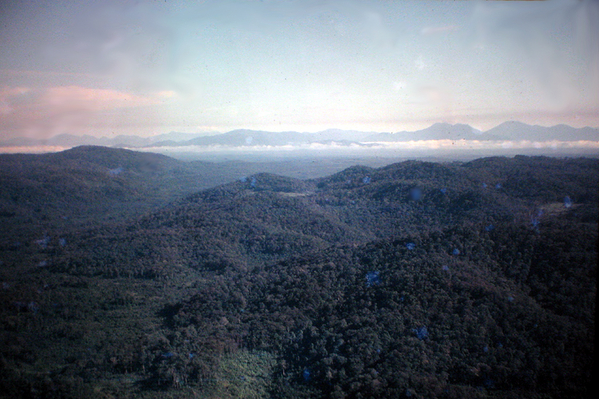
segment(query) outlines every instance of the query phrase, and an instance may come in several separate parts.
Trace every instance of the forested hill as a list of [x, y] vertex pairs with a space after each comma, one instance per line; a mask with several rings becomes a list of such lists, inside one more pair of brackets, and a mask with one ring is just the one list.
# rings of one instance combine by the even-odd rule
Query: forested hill
[[29, 240], [47, 230], [65, 229], [83, 225], [94, 225], [119, 222], [140, 216], [193, 193], [233, 181], [253, 173], [276, 171], [281, 174], [306, 178], [326, 175], [350, 165], [351, 160], [305, 160], [261, 162], [225, 162], [215, 163], [199, 161], [184, 162], [163, 155], [97, 146], [81, 146], [58, 153], [38, 154], [0, 154], [0, 224], [4, 227], [0, 233], [0, 245], [8, 245]]
[[598, 160], [518, 157], [512, 158], [487, 158], [465, 163], [402, 162], [379, 168], [356, 166], [322, 179], [300, 180], [267, 173], [254, 174], [224, 185], [190, 194], [134, 219], [83, 229], [48, 231], [43, 239], [21, 248], [3, 249], [0, 299], [2, 303], [2, 390], [11, 396], [72, 397], [111, 395], [121, 397], [285, 397], [548, 398], [589, 397], [594, 352], [599, 170]]
[[[241, 268], [334, 245], [366, 243], [374, 239], [406, 235], [419, 231], [437, 231], [452, 226], [466, 225], [481, 228], [503, 223], [539, 224], [545, 218], [576, 212], [578, 217], [596, 221], [597, 187], [597, 162], [587, 159], [564, 161], [548, 158], [522, 158], [512, 159], [489, 159], [464, 164], [446, 165], [411, 161], [376, 169], [353, 167], [327, 178], [305, 181], [268, 174], [254, 175], [239, 181], [197, 193], [141, 218], [133, 223], [110, 228], [101, 227], [102, 234], [94, 230], [68, 238], [74, 242], [86, 240], [84, 244], [74, 246], [78, 254], [70, 264], [98, 265], [91, 273], [104, 273], [102, 264], [118, 273], [147, 274], [156, 272], [156, 259], [200, 269], [205, 265], [220, 269], [228, 267]], [[566, 208], [563, 202], [567, 196], [574, 206]], [[143, 269], [126, 270], [144, 264]]]
[[101, 147], [83, 146], [62, 152], [36, 155], [30, 154], [0, 154], [0, 182], [2, 189], [0, 196], [0, 221], [5, 227], [4, 236], [21, 236], [13, 241], [23, 240], [24, 228], [29, 227], [43, 231], [49, 229], [85, 223], [94, 224], [120, 220], [139, 215], [190, 193], [230, 181], [217, 171], [217, 167], [209, 163], [186, 163], [162, 155]]

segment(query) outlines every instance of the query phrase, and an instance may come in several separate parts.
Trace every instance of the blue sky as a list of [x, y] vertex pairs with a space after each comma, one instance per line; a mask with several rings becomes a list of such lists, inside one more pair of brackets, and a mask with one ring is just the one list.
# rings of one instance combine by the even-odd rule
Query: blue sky
[[0, 6], [0, 137], [48, 137], [63, 133], [109, 136], [128, 134], [147, 136], [169, 132], [229, 131], [236, 128], [311, 131], [333, 128], [391, 132], [420, 129], [437, 122], [466, 123], [484, 131], [510, 119], [547, 126], [563, 123], [578, 127], [599, 125], [599, 3], [574, 0], [537, 2], [319, 1], [168, 1], [17, 1]]

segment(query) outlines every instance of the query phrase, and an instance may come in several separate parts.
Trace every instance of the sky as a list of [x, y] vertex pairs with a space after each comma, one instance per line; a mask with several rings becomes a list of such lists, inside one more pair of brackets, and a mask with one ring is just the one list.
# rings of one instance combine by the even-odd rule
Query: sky
[[526, 2], [498, 1], [295, 1], [156, 1], [22, 1], [0, 2], [0, 139], [20, 137], [47, 138], [63, 133], [112, 137], [123, 134], [149, 136], [170, 132], [224, 132], [240, 128], [262, 130], [315, 132], [330, 128], [385, 132], [420, 130], [436, 122], [465, 123], [483, 131], [510, 120], [547, 126], [563, 123], [576, 127], [599, 127], [599, 2], [587, 0], [532, 1]]

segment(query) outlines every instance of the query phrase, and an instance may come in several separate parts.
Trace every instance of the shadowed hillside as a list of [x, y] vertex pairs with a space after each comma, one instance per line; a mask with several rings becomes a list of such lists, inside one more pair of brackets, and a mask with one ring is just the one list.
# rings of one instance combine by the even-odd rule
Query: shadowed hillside
[[[307, 160], [256, 162], [224, 162], [214, 163], [198, 161], [184, 162], [163, 155], [96, 146], [81, 146], [63, 152], [37, 155], [27, 154], [0, 154], [0, 222], [4, 227], [0, 235], [0, 243], [5, 246], [20, 245], [34, 238], [41, 238], [45, 233], [80, 226], [89, 226], [117, 222], [142, 215], [197, 191], [240, 179], [259, 172], [275, 172], [279, 174], [303, 178], [322, 176], [341, 169], [352, 163], [350, 159]], [[381, 164], [381, 160], [370, 160], [376, 164]]]
[[36, 155], [0, 155], [0, 181], [2, 188], [0, 199], [0, 215], [5, 226], [17, 226], [19, 231], [4, 231], [5, 235], [23, 234], [22, 228], [33, 226], [43, 229], [76, 224], [106, 222], [140, 215], [153, 208], [165, 204], [186, 194], [224, 182], [227, 177], [214, 172], [215, 167], [207, 163], [184, 163], [162, 155], [91, 146], [77, 148], [59, 153]]

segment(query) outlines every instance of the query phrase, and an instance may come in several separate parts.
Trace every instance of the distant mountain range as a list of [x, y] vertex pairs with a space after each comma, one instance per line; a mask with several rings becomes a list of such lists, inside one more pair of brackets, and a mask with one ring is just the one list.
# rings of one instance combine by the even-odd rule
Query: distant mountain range
[[216, 132], [187, 133], [177, 132], [169, 132], [171, 133], [162, 134], [150, 137], [142, 137], [134, 135], [121, 135], [111, 138], [86, 135], [60, 134], [47, 139], [19, 138], [14, 138], [0, 141], [0, 147], [17, 146], [37, 146], [44, 145], [48, 146], [75, 147], [85, 145], [91, 145], [124, 148], [138, 148], [150, 146], [154, 143], [161, 142], [161, 143], [170, 142], [185, 142], [200, 136], [209, 134], [213, 134]]
[[73, 147], [83, 145], [97, 145], [124, 148], [205, 146], [217, 145], [234, 147], [255, 146], [293, 146], [317, 143], [328, 144], [334, 142], [340, 145], [366, 145], [373, 142], [397, 142], [433, 140], [536, 141], [577, 141], [582, 140], [599, 141], [599, 129], [590, 127], [576, 128], [562, 124], [551, 127], [525, 124], [511, 120], [484, 132], [465, 124], [436, 123], [425, 129], [410, 132], [404, 131], [392, 133], [365, 132], [349, 130], [330, 129], [315, 133], [297, 132], [293, 131], [275, 132], [241, 129], [219, 134], [213, 132], [193, 133], [172, 132], [149, 137], [142, 137], [131, 135], [122, 135], [111, 138], [86, 135], [80, 136], [69, 134], [61, 134], [48, 139], [16, 138], [0, 141], [0, 147], [21, 146], [38, 146], [42, 145], [66, 147]]

